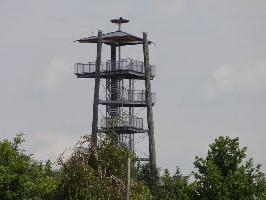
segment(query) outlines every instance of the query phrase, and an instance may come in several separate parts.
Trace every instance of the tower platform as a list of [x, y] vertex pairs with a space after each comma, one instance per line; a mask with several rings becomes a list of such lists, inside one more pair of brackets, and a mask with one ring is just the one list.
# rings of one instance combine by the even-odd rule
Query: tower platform
[[[121, 90], [123, 91], [118, 91], [118, 96], [117, 94], [116, 100], [112, 100], [110, 94], [106, 96], [106, 98], [98, 100], [100, 101], [98, 102], [102, 105], [125, 107], [147, 107], [147, 102], [145, 90]], [[155, 93], [152, 93], [152, 105], [156, 104], [155, 103], [156, 98]]]
[[122, 134], [145, 133], [149, 131], [145, 129], [144, 130], [143, 122], [143, 118], [133, 117], [134, 116], [130, 116], [125, 119], [117, 118], [117, 120], [115, 120], [115, 117], [111, 118], [112, 117], [106, 117], [101, 119], [101, 125], [100, 132], [102, 132], [106, 133], [113, 130], [115, 132], [118, 134]]
[[[106, 62], [101, 64], [100, 73], [100, 78], [117, 78], [130, 79], [145, 80], [145, 75], [144, 62], [135, 60], [128, 58], [126, 59], [120, 59], [120, 61], [117, 61], [113, 62], [110, 60], [106, 61]], [[96, 63], [94, 62], [90, 62], [86, 63], [76, 63], [74, 67], [74, 71], [75, 75], [79, 78], [95, 78], [95, 69]], [[151, 80], [155, 77], [156, 73], [156, 66], [154, 65], [150, 65], [151, 73], [151, 77], [150, 75]]]

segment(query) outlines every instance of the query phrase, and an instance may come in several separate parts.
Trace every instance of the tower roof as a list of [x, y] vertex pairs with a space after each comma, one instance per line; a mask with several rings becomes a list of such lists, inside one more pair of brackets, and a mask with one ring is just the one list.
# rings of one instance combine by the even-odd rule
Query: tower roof
[[[143, 38], [138, 37], [128, 33], [119, 30], [117, 31], [103, 34], [102, 37], [102, 42], [107, 45], [113, 45], [117, 46], [132, 45], [143, 44]], [[83, 38], [75, 41], [77, 41], [81, 43], [97, 43], [98, 36], [90, 36], [92, 37]], [[149, 41], [149, 45], [150, 44], [154, 42]]]

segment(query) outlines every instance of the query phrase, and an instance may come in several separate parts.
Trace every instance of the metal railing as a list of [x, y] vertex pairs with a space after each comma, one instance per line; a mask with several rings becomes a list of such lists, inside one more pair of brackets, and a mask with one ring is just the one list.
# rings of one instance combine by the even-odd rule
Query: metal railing
[[143, 129], [143, 118], [140, 118], [132, 116], [129, 116], [123, 119], [118, 117], [105, 117], [101, 119], [101, 127], [104, 128], [111, 128], [109, 129], [116, 128], [128, 128]]
[[[113, 62], [109, 60], [104, 63], [101, 63], [101, 66], [100, 71], [103, 72], [122, 71], [130, 71], [144, 74], [145, 72], [144, 66], [144, 62], [135, 60], [128, 58], [126, 59], [120, 59], [120, 61], [117, 61]], [[96, 63], [94, 62], [90, 62], [86, 63], [76, 63], [74, 69], [74, 73], [77, 74], [84, 74], [95, 73], [95, 67]], [[156, 66], [154, 65], [150, 65], [151, 73], [151, 75], [153, 78], [156, 74]]]
[[[86, 63], [76, 63], [74, 66], [74, 73], [77, 74], [82, 74], [95, 73], [95, 66], [96, 66], [95, 62], [90, 62]], [[102, 62], [101, 65], [100, 71], [103, 72], [104, 70], [104, 65]]]
[[[117, 101], [130, 102], [145, 102], [147, 101], [146, 97], [146, 93], [145, 90], [129, 90], [125, 89], [118, 92], [120, 94], [117, 97]], [[155, 93], [152, 93], [152, 103], [155, 103], [156, 99]], [[110, 94], [106, 96], [106, 101], [111, 101], [111, 96]]]

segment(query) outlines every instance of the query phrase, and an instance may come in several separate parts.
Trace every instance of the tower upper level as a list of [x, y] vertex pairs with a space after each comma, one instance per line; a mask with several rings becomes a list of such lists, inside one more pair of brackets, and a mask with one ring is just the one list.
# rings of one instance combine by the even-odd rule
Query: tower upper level
[[[118, 30], [118, 31], [106, 33], [102, 35], [102, 42], [107, 45], [114, 46], [119, 46], [132, 45], [143, 44], [143, 38], [121, 31]], [[83, 38], [75, 41], [77, 41], [81, 43], [97, 43], [98, 36], [93, 36], [85, 38]], [[153, 42], [149, 41], [149, 45], [150, 44]]]
[[[117, 24], [118, 26], [118, 30], [114, 32], [110, 32], [108, 33], [102, 34], [102, 42], [107, 45], [114, 46], [119, 46], [132, 45], [143, 44], [143, 38], [121, 31], [121, 25], [130, 21], [121, 17], [117, 19], [112, 19], [111, 22]], [[90, 36], [92, 37], [81, 38], [83, 39], [75, 40], [81, 43], [97, 43], [98, 36]], [[148, 41], [148, 44], [150, 44], [154, 42]]]
[[[101, 63], [100, 72], [100, 78], [115, 78], [134, 79], [145, 80], [145, 75], [144, 62], [135, 60], [129, 58], [123, 59], [120, 56], [120, 46], [143, 44], [144, 43], [144, 39], [140, 37], [121, 31], [121, 25], [130, 21], [121, 17], [117, 19], [112, 19], [111, 22], [118, 25], [118, 30], [113, 32], [102, 34], [101, 42], [105, 44], [111, 46], [111, 59]], [[75, 74], [79, 78], [95, 78], [96, 62], [90, 62], [86, 63], [75, 63]], [[97, 43], [98, 39], [98, 36], [93, 36], [75, 40], [80, 43]], [[156, 72], [156, 65], [149, 65], [150, 69], [150, 77], [151, 81], [155, 76]], [[118, 47], [119, 57], [120, 58], [116, 59], [116, 49]], [[154, 42], [148, 41], [148, 45]]]

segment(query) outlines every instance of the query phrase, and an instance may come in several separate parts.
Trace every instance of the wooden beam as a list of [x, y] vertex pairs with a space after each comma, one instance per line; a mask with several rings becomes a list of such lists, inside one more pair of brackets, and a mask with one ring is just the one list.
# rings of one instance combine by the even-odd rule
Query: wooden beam
[[102, 31], [100, 30], [98, 30], [97, 49], [96, 65], [95, 74], [95, 84], [94, 93], [93, 112], [92, 131], [92, 147], [96, 147], [97, 146], [97, 142], [98, 124], [98, 112], [99, 98], [100, 80], [100, 73], [101, 61], [102, 43]]
[[149, 53], [148, 44], [147, 33], [144, 32], [143, 35], [143, 50], [144, 58], [145, 78], [145, 87], [146, 91], [147, 107], [147, 115], [149, 140], [149, 150], [150, 164], [152, 168], [156, 169], [157, 165], [156, 164], [156, 154], [155, 147], [154, 128], [153, 110], [152, 103], [151, 83], [151, 69], [149, 63]]

